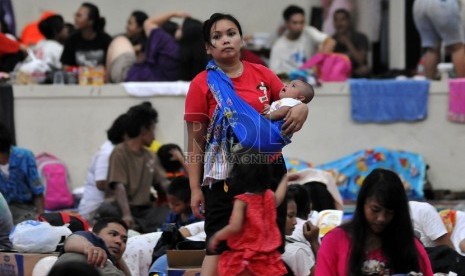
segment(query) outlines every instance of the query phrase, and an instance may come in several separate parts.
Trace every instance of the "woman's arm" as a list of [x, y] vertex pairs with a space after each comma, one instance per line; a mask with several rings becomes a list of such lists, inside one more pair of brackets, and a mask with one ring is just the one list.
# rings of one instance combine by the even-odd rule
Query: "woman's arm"
[[319, 52], [327, 54], [330, 53], [334, 52], [334, 49], [336, 45], [336, 41], [332, 38], [328, 36], [320, 45], [319, 50]]
[[156, 28], [158, 28], [173, 17], [185, 18], [190, 16], [189, 13], [180, 11], [176, 11], [172, 12], [168, 12], [163, 14], [151, 16], [144, 23], [144, 30], [147, 37], [149, 37], [152, 30]]
[[207, 123], [195, 122], [187, 122], [188, 142], [188, 151], [186, 163], [191, 191], [191, 208], [194, 215], [199, 218], [204, 218], [200, 208], [204, 208], [204, 198], [200, 187], [202, 182], [204, 150], [206, 142], [205, 139], [207, 131]]
[[246, 208], [247, 208], [247, 204], [242, 200], [236, 199], [234, 202], [233, 210], [231, 216], [229, 224], [214, 234], [210, 241], [209, 246], [210, 250], [214, 251], [220, 241], [226, 240], [233, 235], [239, 233], [242, 229], [244, 221]]
[[283, 125], [282, 126], [282, 130], [284, 134], [289, 135], [294, 133], [300, 130], [305, 122], [308, 115], [308, 106], [304, 104], [298, 104], [290, 109], [287, 113], [284, 119], [285, 121]]

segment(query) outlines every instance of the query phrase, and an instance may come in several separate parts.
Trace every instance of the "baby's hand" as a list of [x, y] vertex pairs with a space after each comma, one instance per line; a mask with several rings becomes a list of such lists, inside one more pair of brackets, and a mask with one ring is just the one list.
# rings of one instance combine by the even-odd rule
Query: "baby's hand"
[[265, 104], [264, 107], [263, 112], [262, 110], [262, 114], [267, 114], [268, 113], [270, 109], [270, 105], [269, 104]]

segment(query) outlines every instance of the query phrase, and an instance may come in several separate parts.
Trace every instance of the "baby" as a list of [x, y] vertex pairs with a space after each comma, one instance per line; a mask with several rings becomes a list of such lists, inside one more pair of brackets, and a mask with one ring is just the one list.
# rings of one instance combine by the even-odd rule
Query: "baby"
[[299, 104], [303, 103], [307, 104], [312, 100], [314, 96], [314, 92], [313, 88], [309, 83], [299, 80], [293, 80], [282, 88], [279, 94], [280, 100], [274, 102], [270, 105], [265, 105], [265, 108], [262, 113], [264, 116], [274, 121], [283, 120], [290, 108]]

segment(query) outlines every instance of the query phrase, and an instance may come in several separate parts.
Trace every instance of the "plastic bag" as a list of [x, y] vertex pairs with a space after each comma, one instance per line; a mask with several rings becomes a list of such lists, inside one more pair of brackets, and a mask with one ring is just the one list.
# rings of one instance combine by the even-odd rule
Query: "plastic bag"
[[37, 84], [44, 83], [47, 77], [47, 73], [51, 70], [50, 66], [44, 61], [36, 58], [32, 51], [28, 49], [28, 57], [19, 67], [19, 74], [21, 75], [26, 79], [20, 80], [20, 83], [25, 84], [35, 83]]
[[14, 249], [18, 250], [20, 252], [43, 253], [55, 251], [62, 238], [68, 236], [73, 232], [66, 226], [52, 226], [48, 223], [30, 220], [26, 220], [16, 225], [9, 237]]

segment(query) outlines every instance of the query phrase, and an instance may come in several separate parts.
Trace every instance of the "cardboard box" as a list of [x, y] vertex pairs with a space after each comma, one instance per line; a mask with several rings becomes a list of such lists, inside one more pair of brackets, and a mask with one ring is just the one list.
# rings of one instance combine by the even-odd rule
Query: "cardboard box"
[[37, 262], [41, 259], [50, 256], [58, 256], [58, 253], [43, 254], [37, 253], [30, 253], [8, 252], [0, 252], [0, 276], [31, 276], [34, 267]]
[[200, 276], [202, 263], [205, 256], [205, 250], [167, 250], [168, 270], [168, 276]]

